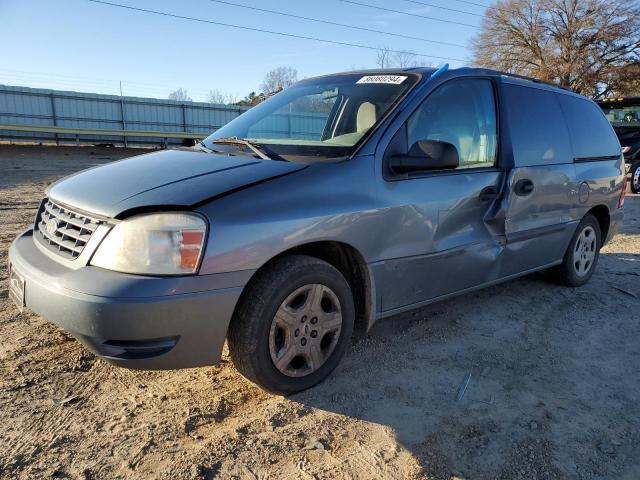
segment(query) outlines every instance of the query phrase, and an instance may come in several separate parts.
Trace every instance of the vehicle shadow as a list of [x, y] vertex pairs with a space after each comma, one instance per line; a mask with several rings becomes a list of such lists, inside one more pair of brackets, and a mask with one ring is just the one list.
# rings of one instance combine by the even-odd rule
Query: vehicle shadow
[[[605, 455], [596, 447], [603, 438], [618, 437], [622, 428], [638, 429], [640, 414], [634, 394], [640, 387], [640, 379], [630, 380], [623, 373], [640, 368], [640, 358], [636, 341], [640, 326], [619, 312], [640, 310], [640, 253], [602, 253], [598, 270], [588, 285], [574, 290], [547, 282], [543, 274], [528, 276], [384, 320], [375, 325], [367, 337], [355, 343], [341, 367], [326, 381], [314, 389], [290, 397], [306, 406], [360, 420], [371, 433], [387, 432], [414, 456], [426, 478], [447, 478], [459, 471], [471, 478], [510, 478], [527, 473], [523, 478], [577, 478], [579, 469], [588, 467], [593, 458]], [[639, 451], [617, 452], [617, 465], [632, 466]], [[620, 408], [611, 411], [612, 397]], [[604, 479], [614, 472], [605, 469]]]

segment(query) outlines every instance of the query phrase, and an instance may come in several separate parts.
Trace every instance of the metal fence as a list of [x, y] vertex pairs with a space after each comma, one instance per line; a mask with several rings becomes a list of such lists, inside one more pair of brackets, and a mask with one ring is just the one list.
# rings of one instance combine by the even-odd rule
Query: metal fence
[[[184, 139], [198, 137], [203, 138], [250, 108], [248, 107], [158, 99], [107, 95], [0, 85], [0, 140], [16, 140], [65, 143], [69, 142], [141, 144], [180, 144]], [[312, 139], [321, 139], [328, 113], [314, 111], [292, 111], [288, 109], [255, 124], [247, 134], [254, 137]], [[141, 132], [139, 137], [134, 132]]]
[[164, 138], [160, 132], [188, 132], [192, 134], [200, 134], [204, 137], [244, 112], [248, 107], [147, 98], [107, 95], [0, 85], [0, 125], [19, 125], [43, 127], [61, 127], [85, 130], [110, 130], [159, 132], [158, 137], [142, 136], [95, 135], [64, 133], [51, 133], [0, 129], [0, 140], [25, 140], [47, 142], [127, 143], [147, 144], [152, 143], [182, 143], [182, 138]]

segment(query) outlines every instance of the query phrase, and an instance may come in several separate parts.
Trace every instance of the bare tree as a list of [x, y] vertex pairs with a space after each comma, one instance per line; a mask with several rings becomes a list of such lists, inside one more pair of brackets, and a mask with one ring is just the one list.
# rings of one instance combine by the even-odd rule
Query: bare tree
[[391, 53], [388, 47], [385, 46], [378, 49], [377, 54], [376, 64], [377, 64], [379, 68], [391, 68]]
[[266, 74], [260, 87], [262, 91], [267, 94], [277, 92], [292, 85], [293, 83], [297, 82], [297, 71], [295, 68], [284, 66], [280, 66], [270, 71]]
[[417, 57], [414, 53], [406, 51], [396, 52], [393, 56], [393, 63], [399, 68], [411, 68], [419, 66], [419, 61], [418, 63]]
[[535, 77], [545, 81], [554, 82], [586, 95], [601, 96], [620, 88], [630, 64], [640, 61], [640, 6], [636, 0], [500, 0], [488, 9], [480, 32], [473, 42], [474, 60], [477, 65]]
[[640, 62], [636, 62], [623, 67], [616, 72], [616, 75], [611, 84], [611, 93], [618, 96], [636, 96], [640, 95]]
[[224, 92], [217, 89], [210, 89], [207, 100], [209, 103], [216, 104], [234, 104], [238, 102], [238, 96], [230, 92]]
[[381, 68], [411, 68], [420, 66], [417, 55], [415, 53], [408, 51], [393, 51], [389, 49], [390, 48], [385, 46], [378, 49], [376, 63]]
[[178, 89], [168, 95], [168, 99], [172, 100], [181, 101], [186, 101], [190, 102], [193, 101], [191, 97], [188, 96], [187, 91], [181, 88]]

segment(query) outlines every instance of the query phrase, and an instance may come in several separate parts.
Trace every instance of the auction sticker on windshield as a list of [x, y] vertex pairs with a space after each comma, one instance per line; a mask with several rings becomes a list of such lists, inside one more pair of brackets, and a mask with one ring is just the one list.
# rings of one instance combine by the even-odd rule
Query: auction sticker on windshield
[[359, 84], [400, 84], [407, 79], [407, 76], [391, 75], [373, 75], [371, 76], [365, 76], [360, 79], [355, 83]]

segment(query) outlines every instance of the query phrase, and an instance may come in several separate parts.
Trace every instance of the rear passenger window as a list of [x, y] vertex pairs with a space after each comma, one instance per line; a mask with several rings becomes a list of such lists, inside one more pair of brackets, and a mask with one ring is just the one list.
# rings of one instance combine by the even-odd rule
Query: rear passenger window
[[553, 92], [541, 89], [515, 85], [505, 84], [504, 90], [516, 166], [529, 166], [568, 163], [574, 161], [567, 127], [558, 100]]
[[617, 137], [602, 111], [597, 105], [585, 99], [562, 94], [557, 94], [559, 100], [568, 125], [575, 159], [590, 159], [602, 157], [620, 156], [620, 147]]

